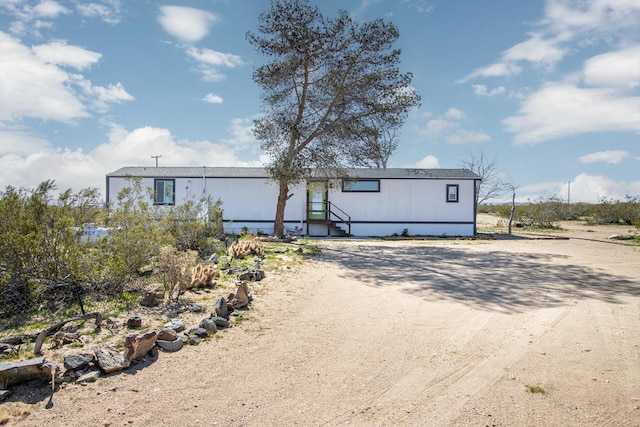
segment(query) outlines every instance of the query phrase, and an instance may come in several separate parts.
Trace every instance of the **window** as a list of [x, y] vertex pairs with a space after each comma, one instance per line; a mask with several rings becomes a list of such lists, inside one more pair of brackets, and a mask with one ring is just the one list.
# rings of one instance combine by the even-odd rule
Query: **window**
[[171, 179], [156, 179], [154, 183], [154, 204], [161, 205], [174, 205], [174, 194], [175, 180]]
[[380, 192], [380, 180], [367, 179], [369, 180], [342, 180], [342, 192]]
[[459, 184], [450, 184], [446, 186], [447, 188], [447, 202], [458, 202], [459, 198], [458, 197]]

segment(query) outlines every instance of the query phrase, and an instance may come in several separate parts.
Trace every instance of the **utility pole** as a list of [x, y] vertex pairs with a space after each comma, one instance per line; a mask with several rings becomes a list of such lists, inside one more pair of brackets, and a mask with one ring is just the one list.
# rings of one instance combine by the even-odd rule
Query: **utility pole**
[[568, 190], [567, 194], [568, 204], [570, 204], [571, 203], [570, 198], [570, 189], [571, 181], [568, 181]]
[[155, 158], [155, 167], [158, 167], [158, 158], [162, 157], [162, 155], [152, 155], [151, 158]]

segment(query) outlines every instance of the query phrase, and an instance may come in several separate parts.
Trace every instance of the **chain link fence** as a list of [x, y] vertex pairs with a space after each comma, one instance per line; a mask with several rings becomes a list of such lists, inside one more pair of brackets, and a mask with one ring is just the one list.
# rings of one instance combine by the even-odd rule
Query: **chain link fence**
[[31, 319], [53, 317], [71, 317], [97, 311], [104, 315], [122, 302], [123, 295], [128, 295], [129, 300], [136, 298], [155, 281], [150, 277], [142, 277], [118, 287], [103, 283], [82, 284], [63, 282], [45, 285], [17, 284], [9, 284], [0, 288], [0, 337], [6, 325], [19, 325], [27, 323]]

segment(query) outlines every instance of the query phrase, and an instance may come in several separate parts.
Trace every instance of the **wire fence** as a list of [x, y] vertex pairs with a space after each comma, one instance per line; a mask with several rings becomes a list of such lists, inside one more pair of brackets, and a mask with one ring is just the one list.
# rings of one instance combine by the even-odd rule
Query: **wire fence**
[[5, 326], [10, 325], [23, 324], [34, 318], [59, 317], [69, 317], [97, 311], [102, 313], [106, 313], [113, 308], [124, 295], [134, 295], [140, 293], [152, 283], [154, 279], [144, 277], [120, 286], [110, 286], [106, 283], [95, 283], [83, 284], [62, 282], [44, 285], [16, 284], [9, 284], [0, 288], [0, 335]]

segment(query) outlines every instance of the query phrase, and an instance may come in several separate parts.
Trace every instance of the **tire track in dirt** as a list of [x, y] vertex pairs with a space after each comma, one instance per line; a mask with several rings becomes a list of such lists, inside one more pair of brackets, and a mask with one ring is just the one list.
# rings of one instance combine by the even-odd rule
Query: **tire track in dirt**
[[[447, 328], [441, 327], [440, 333], [447, 336], [443, 344], [438, 346], [432, 353], [449, 359], [443, 362], [431, 360], [408, 369], [406, 373], [364, 403], [359, 411], [353, 411], [331, 420], [336, 423], [369, 424], [375, 419], [379, 421], [382, 413], [387, 421], [402, 422], [411, 420], [418, 416], [428, 417], [432, 425], [445, 424], [456, 417], [462, 407], [469, 400], [485, 392], [498, 380], [508, 374], [511, 366], [531, 349], [532, 344], [565, 318], [581, 299], [581, 295], [577, 293], [565, 305], [515, 314], [489, 313], [478, 310], [467, 310], [462, 320]], [[543, 301], [553, 289], [542, 287], [538, 295]]]

